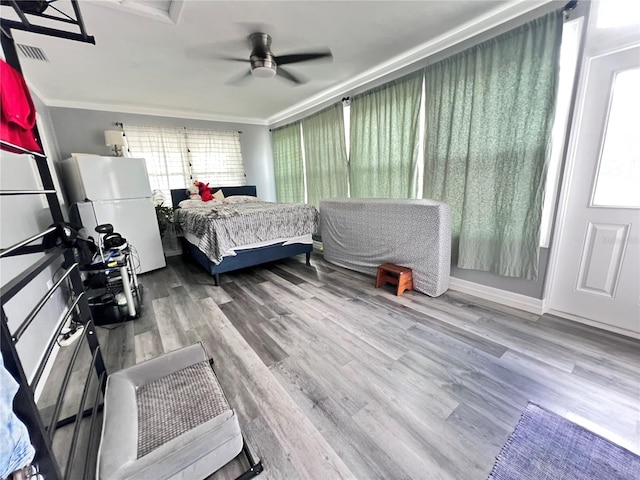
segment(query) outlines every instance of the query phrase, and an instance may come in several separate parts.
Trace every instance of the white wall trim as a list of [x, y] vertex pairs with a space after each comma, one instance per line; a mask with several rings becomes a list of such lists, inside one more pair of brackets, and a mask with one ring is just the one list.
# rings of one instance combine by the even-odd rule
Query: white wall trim
[[[578, 140], [583, 118], [584, 99], [591, 62], [589, 58], [585, 56], [576, 70], [579, 79], [575, 96], [575, 103], [571, 127], [568, 133], [568, 146], [564, 166], [561, 172], [562, 183], [559, 187], [559, 197], [556, 207], [556, 213], [553, 231], [551, 238], [545, 283], [543, 290], [543, 296], [550, 307], [553, 300], [554, 286], [557, 280], [556, 276], [558, 271], [560, 243], [564, 234], [566, 213], [569, 203], [569, 197], [572, 185]], [[586, 41], [583, 32], [582, 42]]]
[[[47, 361], [39, 382], [38, 383], [34, 391], [34, 399], [37, 403], [41, 394], [55, 363], [56, 357], [60, 350], [60, 345], [56, 342]], [[67, 304], [55, 324], [54, 333], [64, 319], [69, 309]], [[30, 374], [29, 379], [30, 384], [33, 380], [36, 372], [35, 371]], [[45, 351], [41, 356], [38, 363], [40, 363], [43, 359]], [[67, 320], [67, 325], [69, 324], [73, 315]]]
[[43, 102], [48, 107], [55, 107], [81, 109], [128, 114], [136, 114], [186, 119], [245, 124], [266, 126], [268, 124], [266, 120], [250, 117], [240, 117], [198, 112], [174, 110], [167, 108], [146, 107], [133, 105], [111, 104], [58, 100], [46, 99], [40, 95], [38, 95]]
[[568, 313], [552, 309], [549, 309], [547, 313], [566, 319], [587, 325], [618, 334], [633, 338], [640, 339], [640, 333], [610, 325]]
[[304, 101], [283, 110], [268, 118], [268, 124], [272, 125], [317, 106], [336, 97], [342, 96], [350, 90], [357, 88], [412, 64], [469, 39], [549, 3], [554, 0], [516, 0], [504, 4], [431, 40], [379, 64], [347, 81], [341, 83], [317, 94]]
[[543, 314], [543, 301], [539, 299], [476, 283], [454, 277], [450, 277], [449, 289], [486, 299], [496, 303], [539, 315]]
[[605, 324], [600, 322], [581, 317], [564, 312], [548, 308], [548, 302], [543, 300], [472, 282], [454, 277], [450, 277], [449, 289], [488, 300], [503, 305], [539, 315], [546, 313], [568, 320], [573, 321], [632, 338], [640, 339], [640, 333]]

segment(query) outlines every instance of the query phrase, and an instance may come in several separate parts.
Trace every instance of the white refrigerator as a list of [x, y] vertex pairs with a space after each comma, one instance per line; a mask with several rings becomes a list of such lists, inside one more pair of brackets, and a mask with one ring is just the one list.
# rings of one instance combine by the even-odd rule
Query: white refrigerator
[[94, 155], [76, 155], [61, 162], [60, 169], [71, 210], [70, 214], [72, 221], [78, 221], [87, 229], [88, 233], [97, 239], [95, 228], [97, 224], [112, 223], [115, 232], [122, 234], [133, 248], [134, 262], [140, 264], [139, 274], [167, 266], [164, 255], [145, 163], [144, 159], [119, 157], [106, 157]]

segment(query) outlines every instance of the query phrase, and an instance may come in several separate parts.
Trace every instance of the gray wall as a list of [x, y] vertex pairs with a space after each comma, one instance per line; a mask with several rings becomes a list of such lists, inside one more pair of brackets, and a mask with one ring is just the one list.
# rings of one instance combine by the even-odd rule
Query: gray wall
[[526, 280], [521, 278], [507, 277], [501, 276], [487, 272], [459, 268], [453, 264], [451, 270], [451, 276], [456, 278], [524, 295], [529, 297], [541, 299], [543, 295], [544, 282], [547, 271], [549, 248], [540, 248], [540, 252], [538, 266], [538, 276], [537, 280]]
[[[6, 248], [47, 228], [52, 222], [49, 210], [40, 196], [8, 197], [3, 195], [0, 199], [0, 248]], [[33, 374], [48, 340], [52, 335], [56, 325], [66, 307], [66, 299], [61, 288], [48, 302], [16, 346], [28, 378]], [[2, 151], [0, 155], [0, 189], [39, 189], [39, 178], [34, 161], [31, 157], [13, 154]], [[48, 289], [48, 283], [59, 267], [56, 265], [43, 272], [15, 297], [4, 305], [9, 321], [9, 330], [14, 331]], [[40, 254], [3, 259], [0, 264], [0, 284], [4, 284], [41, 258]], [[52, 140], [49, 144], [52, 149], [46, 153], [54, 156], [58, 155], [48, 110], [36, 96], [33, 97], [40, 119], [39, 130]], [[54, 171], [54, 182], [58, 183]]]
[[112, 150], [104, 144], [104, 131], [116, 129], [115, 123], [120, 122], [125, 124], [140, 125], [175, 126], [216, 130], [237, 130], [243, 132], [240, 137], [245, 169], [247, 184], [256, 185], [258, 194], [263, 200], [276, 201], [274, 173], [269, 130], [266, 126], [165, 117], [57, 107], [51, 107], [50, 112], [60, 153], [62, 159], [69, 157], [71, 153], [84, 153], [110, 155]]

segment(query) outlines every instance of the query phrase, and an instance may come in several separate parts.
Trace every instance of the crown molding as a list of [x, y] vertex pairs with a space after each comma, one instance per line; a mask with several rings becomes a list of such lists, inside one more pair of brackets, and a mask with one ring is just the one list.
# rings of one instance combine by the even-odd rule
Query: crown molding
[[379, 64], [363, 73], [313, 96], [268, 118], [267, 122], [270, 126], [304, 112], [332, 99], [342, 97], [345, 93], [406, 67], [448, 48], [472, 38], [482, 33], [525, 14], [546, 4], [553, 2], [562, 4], [556, 0], [516, 0], [502, 5], [491, 11], [410, 50]]
[[157, 116], [175, 118], [208, 121], [267, 126], [268, 124], [266, 120], [252, 117], [240, 117], [189, 111], [175, 110], [167, 108], [146, 107], [142, 106], [115, 104], [108, 104], [84, 102], [79, 102], [47, 99], [38, 95], [43, 102], [48, 107], [73, 108], [77, 109], [103, 111], [108, 112]]

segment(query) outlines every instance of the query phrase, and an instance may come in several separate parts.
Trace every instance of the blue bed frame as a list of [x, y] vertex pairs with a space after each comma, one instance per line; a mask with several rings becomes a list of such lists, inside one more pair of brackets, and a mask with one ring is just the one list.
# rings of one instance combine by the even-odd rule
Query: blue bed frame
[[[310, 244], [293, 244], [287, 245], [283, 243], [239, 251], [235, 256], [227, 256], [218, 264], [211, 262], [205, 253], [182, 237], [182, 243], [183, 251], [190, 256], [208, 272], [214, 277], [215, 285], [219, 286], [219, 274], [228, 272], [286, 258], [303, 253], [306, 254], [306, 264], [310, 266], [310, 255], [314, 246]], [[212, 187], [211, 192], [222, 190], [225, 196], [242, 195], [256, 196], [256, 186], [236, 186], [232, 187]], [[171, 189], [172, 204], [175, 209], [181, 201], [190, 198], [187, 189]]]

